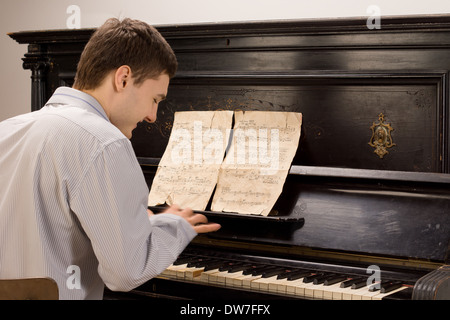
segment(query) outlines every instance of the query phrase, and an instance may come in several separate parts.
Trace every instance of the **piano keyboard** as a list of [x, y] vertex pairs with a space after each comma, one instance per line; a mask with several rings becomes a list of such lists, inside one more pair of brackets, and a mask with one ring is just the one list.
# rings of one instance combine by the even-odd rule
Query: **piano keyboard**
[[395, 293], [406, 289], [411, 286], [405, 285], [398, 281], [385, 281], [367, 286], [367, 276], [350, 276], [334, 273], [297, 268], [274, 266], [248, 262], [230, 261], [221, 259], [187, 256], [181, 256], [157, 278], [162, 278], [208, 285], [259, 292], [306, 299], [331, 300], [380, 300]]

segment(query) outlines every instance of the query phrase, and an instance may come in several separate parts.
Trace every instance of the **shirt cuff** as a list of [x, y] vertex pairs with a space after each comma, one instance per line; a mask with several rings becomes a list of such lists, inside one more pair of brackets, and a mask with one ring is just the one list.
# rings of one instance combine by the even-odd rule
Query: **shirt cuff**
[[177, 215], [169, 213], [161, 213], [150, 216], [150, 220], [153, 226], [158, 227], [162, 227], [165, 225], [174, 225], [181, 230], [180, 234], [181, 232], [185, 237], [188, 243], [197, 236], [197, 233], [191, 225], [183, 218]]

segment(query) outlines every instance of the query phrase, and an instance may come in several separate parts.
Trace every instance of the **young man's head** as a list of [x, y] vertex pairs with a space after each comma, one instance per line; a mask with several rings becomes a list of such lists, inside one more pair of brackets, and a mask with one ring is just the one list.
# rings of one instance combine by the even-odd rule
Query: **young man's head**
[[157, 104], [166, 97], [170, 78], [174, 76], [177, 69], [177, 62], [174, 52], [166, 41], [156, 29], [141, 21], [129, 19], [120, 20], [112, 18], [108, 20], [94, 32], [81, 55], [73, 87], [92, 95], [101, 103], [111, 122], [123, 132], [126, 137], [131, 138], [131, 133], [138, 123], [144, 120], [151, 122], [156, 120]]

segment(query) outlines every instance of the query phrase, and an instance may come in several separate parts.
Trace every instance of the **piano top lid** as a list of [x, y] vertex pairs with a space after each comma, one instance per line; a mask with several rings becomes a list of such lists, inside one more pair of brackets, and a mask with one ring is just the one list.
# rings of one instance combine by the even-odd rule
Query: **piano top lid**
[[[363, 32], [367, 35], [367, 17], [343, 17], [337, 18], [289, 19], [277, 20], [243, 21], [193, 23], [166, 25], [154, 25], [167, 39], [188, 38], [196, 38], [234, 36], [253, 34], [265, 35], [286, 34], [306, 34], [313, 33], [334, 34], [338, 32], [350, 33], [355, 32]], [[408, 32], [412, 30], [429, 31], [450, 31], [450, 14], [431, 14], [429, 15], [387, 16], [382, 16], [383, 29], [375, 31], [379, 33], [388, 33], [393, 31]], [[96, 28], [69, 29], [31, 30], [26, 30], [15, 32], [9, 32], [8, 36], [21, 44], [64, 43], [87, 42]]]

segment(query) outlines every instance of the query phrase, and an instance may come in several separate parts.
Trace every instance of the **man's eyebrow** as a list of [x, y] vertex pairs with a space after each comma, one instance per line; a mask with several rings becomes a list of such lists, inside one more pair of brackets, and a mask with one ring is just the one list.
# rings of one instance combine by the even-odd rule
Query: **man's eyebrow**
[[165, 100], [166, 99], [166, 95], [162, 94], [158, 94], [157, 97], [161, 100]]

